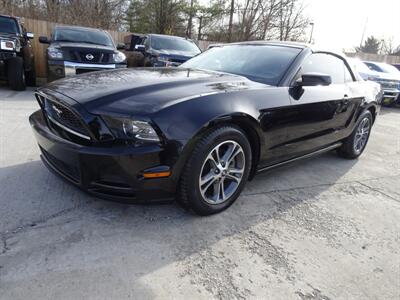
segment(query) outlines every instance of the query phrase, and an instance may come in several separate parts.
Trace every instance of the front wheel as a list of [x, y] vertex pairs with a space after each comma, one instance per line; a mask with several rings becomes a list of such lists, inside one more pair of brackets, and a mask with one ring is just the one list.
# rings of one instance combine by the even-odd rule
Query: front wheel
[[252, 160], [250, 143], [243, 131], [234, 126], [224, 126], [213, 130], [204, 135], [196, 145], [184, 168], [180, 181], [179, 192], [179, 198], [181, 202], [190, 208], [199, 215], [208, 215], [217, 213], [222, 211], [229, 207], [238, 197], [243, 189], [248, 179]]
[[337, 151], [339, 155], [345, 158], [352, 159], [358, 158], [363, 152], [368, 142], [373, 122], [372, 115], [370, 111], [365, 111], [359, 118], [359, 120], [352, 134], [347, 138], [343, 141], [343, 145]]

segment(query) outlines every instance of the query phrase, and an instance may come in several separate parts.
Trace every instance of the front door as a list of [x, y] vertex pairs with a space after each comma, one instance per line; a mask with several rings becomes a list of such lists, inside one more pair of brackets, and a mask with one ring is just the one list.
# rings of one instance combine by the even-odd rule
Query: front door
[[340, 58], [331, 54], [323, 53], [314, 53], [305, 59], [293, 82], [301, 80], [302, 74], [311, 73], [323, 73], [331, 76], [332, 82], [329, 86], [303, 86], [300, 93], [292, 93], [294, 88], [290, 88], [291, 112], [291, 116], [287, 132], [287, 137], [286, 152], [292, 156], [296, 156], [304, 154], [320, 149], [333, 143], [339, 139], [340, 135], [352, 113], [354, 106], [352, 99], [352, 93], [345, 81], [345, 66], [344, 61]]

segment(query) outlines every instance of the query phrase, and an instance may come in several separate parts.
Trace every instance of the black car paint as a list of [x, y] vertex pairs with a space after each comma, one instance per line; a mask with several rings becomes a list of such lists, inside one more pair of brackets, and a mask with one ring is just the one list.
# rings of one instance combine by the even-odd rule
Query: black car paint
[[[328, 86], [298, 87], [292, 82], [304, 58], [313, 52], [305, 46], [277, 86], [270, 86], [236, 75], [180, 68], [131, 69], [92, 73], [55, 82], [39, 90], [40, 94], [62, 101], [81, 116], [93, 134], [93, 140], [86, 144], [79, 144], [61, 139], [46, 126], [43, 114], [37, 111], [30, 119], [40, 146], [62, 160], [74, 159], [70, 164], [79, 168], [82, 181], [75, 183], [88, 191], [104, 197], [144, 199], [165, 198], [173, 197], [178, 183], [181, 171], [199, 136], [209, 128], [218, 124], [232, 123], [242, 127], [252, 142], [254, 159], [253, 172], [335, 145], [351, 134], [360, 114], [369, 108], [374, 116], [378, 113], [381, 94], [378, 86], [371, 86], [372, 92], [366, 92], [366, 82], [356, 80], [343, 89], [333, 85]], [[161, 137], [159, 144], [137, 146], [120, 144], [115, 142], [101, 115], [127, 117], [151, 122]], [[173, 176], [161, 179], [144, 179], [140, 176], [144, 170], [156, 167], [169, 168]], [[93, 182], [106, 175], [107, 188], [93, 188]], [[150, 192], [151, 196], [147, 197], [144, 191]], [[51, 164], [43, 154], [46, 163]], [[121, 192], [121, 186], [127, 190]]]
[[21, 46], [21, 50], [19, 52], [6, 50], [0, 50], [0, 79], [7, 79], [7, 61], [11, 58], [17, 56], [22, 57], [24, 65], [24, 72], [30, 72], [35, 69], [34, 55], [31, 43], [26, 30], [19, 19], [15, 17], [3, 15], [0, 14], [0, 17], [7, 18], [14, 20], [17, 24], [18, 30], [20, 32], [14, 33], [1, 32], [3, 31], [0, 27], [0, 40], [9, 40], [13, 41], [18, 40]]
[[[129, 49], [133, 49], [135, 52], [135, 45], [143, 45], [144, 47], [143, 51], [144, 59], [143, 66], [148, 67], [164, 67], [168, 64], [164, 59], [169, 59], [168, 66], [177, 66], [185, 62], [196, 55], [201, 52], [200, 47], [198, 53], [196, 54], [189, 52], [182, 51], [176, 50], [156, 49], [152, 48], [152, 39], [157, 39], [158, 35], [163, 38], [176, 39], [183, 39], [180, 37], [173, 36], [154, 34], [150, 34], [146, 35], [142, 35], [137, 39], [131, 39], [135, 44], [128, 47]], [[192, 42], [191, 40], [188, 41]]]

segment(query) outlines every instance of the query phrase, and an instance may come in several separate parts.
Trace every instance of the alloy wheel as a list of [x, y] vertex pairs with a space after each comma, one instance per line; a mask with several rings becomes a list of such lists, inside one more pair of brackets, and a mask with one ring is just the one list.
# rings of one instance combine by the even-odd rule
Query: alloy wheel
[[228, 200], [236, 191], [242, 181], [245, 169], [245, 155], [243, 149], [237, 142], [230, 140], [221, 143], [212, 149], [206, 158], [202, 166], [199, 178], [199, 186], [202, 197], [208, 204], [220, 204]]
[[367, 118], [362, 119], [357, 129], [354, 140], [354, 149], [356, 153], [360, 153], [362, 151], [366, 144], [368, 139], [371, 126], [371, 124], [370, 119], [366, 117]]

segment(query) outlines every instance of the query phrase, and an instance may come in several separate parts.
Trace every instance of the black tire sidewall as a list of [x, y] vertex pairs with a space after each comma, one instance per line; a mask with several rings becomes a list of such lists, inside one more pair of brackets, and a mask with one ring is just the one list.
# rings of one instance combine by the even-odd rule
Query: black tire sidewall
[[24, 72], [23, 59], [20, 57], [13, 57], [8, 60], [7, 65], [8, 80], [10, 87], [14, 90], [19, 90], [17, 91], [25, 90], [26, 86], [25, 71]]
[[[233, 204], [240, 194], [247, 182], [251, 167], [252, 159], [252, 153], [250, 144], [246, 136], [239, 128], [228, 126], [219, 128], [209, 134], [199, 141], [198, 146], [194, 151], [191, 158], [191, 174], [190, 178], [186, 178], [187, 182], [189, 206], [197, 213], [201, 215], [207, 215], [220, 212]], [[201, 195], [198, 183], [200, 174], [204, 161], [212, 149], [219, 144], [227, 140], [232, 140], [240, 144], [244, 152], [245, 158], [245, 169], [242, 180], [233, 195], [225, 202], [218, 204], [211, 204], [205, 201]], [[185, 172], [187, 177], [188, 172]]]
[[[352, 133], [344, 142], [343, 146], [339, 149], [339, 153], [343, 156], [347, 158], [352, 158], [350, 159], [358, 158], [364, 151], [368, 143], [372, 128], [373, 122], [373, 118], [371, 112], [368, 110], [363, 112], [360, 116]], [[359, 153], [356, 152], [354, 148], [354, 142], [357, 131], [359, 126], [363, 119], [367, 118], [366, 117], [369, 119], [370, 123], [370, 128], [366, 142], [362, 149]]]

